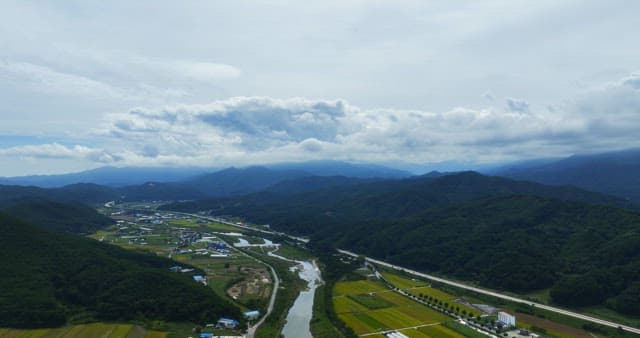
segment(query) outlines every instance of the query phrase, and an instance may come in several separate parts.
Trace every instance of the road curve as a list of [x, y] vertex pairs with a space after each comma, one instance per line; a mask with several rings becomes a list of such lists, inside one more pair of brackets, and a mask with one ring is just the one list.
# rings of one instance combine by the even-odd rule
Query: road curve
[[[625, 331], [640, 334], [640, 329], [613, 322], [596, 318], [567, 310], [534, 302], [527, 300], [499, 293], [495, 291], [488, 290], [467, 285], [416, 271], [365, 256], [363, 257], [370, 262], [387, 267], [403, 271], [410, 274], [449, 285], [506, 300], [527, 305], [572, 317], [607, 326], [615, 328], [621, 328]], [[350, 251], [337, 249], [339, 252], [348, 255], [357, 257], [359, 255]]]
[[[391, 268], [404, 271], [405, 272], [417, 276], [475, 292], [514, 302], [528, 305], [568, 316], [603, 325], [615, 328], [621, 328], [625, 331], [640, 334], [640, 329], [633, 327], [601, 319], [567, 310], [503, 294], [493, 291], [475, 287], [423, 273], [364, 256], [367, 261]], [[169, 211], [170, 212], [187, 215], [231, 225], [240, 228], [257, 231], [274, 235], [283, 235], [295, 240], [306, 243], [308, 239], [288, 235], [284, 233], [268, 230], [258, 229], [241, 225], [215, 218], [194, 214]], [[338, 249], [341, 253], [356, 257], [361, 256], [350, 251]]]
[[272, 266], [264, 262], [261, 262], [266, 265], [270, 268], [272, 275], [274, 279], [274, 288], [272, 293], [270, 299], [268, 306], [267, 311], [263, 317], [257, 322], [253, 326], [249, 327], [247, 331], [246, 338], [253, 338], [257, 329], [266, 319], [271, 313], [273, 309], [276, 298], [277, 293], [279, 286], [279, 278]]

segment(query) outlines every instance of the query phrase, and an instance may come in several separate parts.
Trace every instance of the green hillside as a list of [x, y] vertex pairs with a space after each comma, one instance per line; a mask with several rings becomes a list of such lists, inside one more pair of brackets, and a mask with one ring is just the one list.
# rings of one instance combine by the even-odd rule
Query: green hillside
[[51, 232], [0, 214], [0, 246], [3, 250], [0, 260], [0, 268], [3, 272], [0, 276], [0, 327], [48, 327], [64, 325], [71, 318], [93, 319], [110, 321], [147, 320], [181, 321], [213, 321], [222, 315], [240, 318], [239, 310], [217, 296], [209, 289], [193, 281], [190, 275], [170, 273], [168, 268], [173, 265], [172, 261], [151, 255], [129, 251], [78, 236]]
[[229, 214], [244, 217], [259, 224], [268, 223], [275, 229], [310, 236], [313, 241], [348, 249], [400, 265], [477, 282], [483, 286], [510, 291], [523, 292], [551, 288], [552, 300], [558, 304], [574, 306], [604, 305], [623, 313], [637, 316], [640, 305], [640, 214], [618, 206], [632, 206], [623, 200], [570, 187], [551, 187], [533, 183], [479, 175], [473, 172], [441, 177], [378, 182], [334, 188], [303, 194], [281, 195], [259, 194], [232, 199], [173, 204], [166, 207], [181, 210], [210, 210], [214, 214]]
[[79, 203], [70, 202], [66, 203], [53, 201], [41, 198], [22, 198], [17, 200], [0, 202], [0, 212], [25, 221], [31, 224], [36, 224], [44, 227], [49, 230], [60, 232], [64, 232], [88, 234], [96, 231], [115, 222], [109, 218], [100, 214], [94, 209]]

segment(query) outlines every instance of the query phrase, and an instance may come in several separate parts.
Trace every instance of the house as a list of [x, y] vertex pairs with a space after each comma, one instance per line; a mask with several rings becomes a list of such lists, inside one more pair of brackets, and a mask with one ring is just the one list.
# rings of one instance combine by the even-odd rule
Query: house
[[254, 320], [259, 318], [260, 316], [260, 312], [257, 310], [253, 310], [255, 311], [249, 311], [244, 313], [244, 317], [249, 320]]
[[204, 276], [198, 275], [194, 275], [193, 278], [196, 282], [203, 283], [207, 282], [206, 281], [206, 278]]
[[508, 313], [504, 312], [500, 311], [502, 312], [498, 312], [498, 321], [506, 326], [511, 327], [515, 327], [516, 325], [516, 317]]
[[217, 321], [216, 326], [218, 328], [235, 329], [239, 324], [239, 322], [235, 320], [226, 318], [221, 318]]
[[181, 266], [175, 265], [177, 266], [173, 266], [168, 269], [172, 272], [179, 272], [182, 268]]

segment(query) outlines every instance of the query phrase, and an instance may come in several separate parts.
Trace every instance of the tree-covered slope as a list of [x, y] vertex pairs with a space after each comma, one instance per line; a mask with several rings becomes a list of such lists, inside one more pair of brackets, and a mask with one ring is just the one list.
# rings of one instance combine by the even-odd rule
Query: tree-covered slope
[[66, 203], [54, 201], [35, 197], [37, 198], [22, 198], [15, 200], [0, 202], [0, 211], [10, 216], [18, 218], [31, 224], [39, 224], [45, 227], [49, 230], [60, 232], [81, 233], [85, 234], [92, 233], [115, 222], [109, 218], [100, 214], [94, 209], [83, 204], [70, 202]]
[[547, 186], [535, 183], [481, 175], [474, 172], [464, 172], [440, 177], [418, 177], [409, 179], [376, 181], [368, 183], [341, 185], [304, 193], [280, 194], [265, 192], [234, 198], [204, 200], [169, 204], [162, 208], [166, 209], [191, 212], [195, 211], [210, 210], [215, 214], [226, 214], [241, 215], [258, 223], [270, 223], [275, 225], [281, 230], [304, 235], [311, 234], [330, 224], [346, 224], [359, 220], [377, 219], [388, 220], [411, 216], [432, 208], [448, 206], [487, 197], [520, 194], [600, 204], [633, 207], [629, 202], [623, 199], [570, 187]]
[[29, 225], [0, 214], [0, 245], [4, 253], [0, 256], [0, 327], [38, 327], [64, 325], [71, 317], [80, 315], [101, 320], [121, 320], [212, 321], [223, 315], [240, 318], [239, 310], [217, 296], [209, 289], [193, 281], [190, 276], [168, 272], [168, 268], [176, 263], [169, 260], [146, 254], [129, 251], [78, 236], [46, 231], [42, 228]]
[[639, 287], [640, 273], [640, 215], [633, 211], [635, 207], [625, 200], [572, 187], [557, 187], [482, 175], [468, 172], [433, 178], [425, 177], [394, 181], [385, 181], [337, 187], [307, 193], [286, 195], [263, 193], [230, 199], [209, 200], [168, 205], [168, 209], [191, 211], [210, 210], [213, 214], [242, 216], [258, 224], [269, 223], [273, 229], [310, 236], [313, 241], [348, 249], [405, 266], [473, 281], [488, 287], [520, 292], [551, 288], [554, 301], [560, 304], [580, 306], [602, 304], [625, 313], [636, 314], [640, 306]]
[[513, 165], [504, 166], [494, 171], [496, 175], [539, 182], [544, 184], [565, 185], [572, 185], [586, 189], [640, 201], [640, 149], [630, 149], [628, 150], [589, 155], [578, 155], [537, 165], [529, 165], [525, 166]]
[[440, 273], [462, 279], [476, 281], [487, 287], [520, 292], [549, 288], [554, 301], [564, 305], [582, 306], [604, 304], [621, 312], [637, 315], [640, 308], [640, 298], [637, 291], [640, 275], [640, 214], [616, 208], [528, 196], [503, 196], [430, 211], [411, 218], [392, 221], [372, 221], [352, 224], [341, 228], [328, 228], [315, 234], [311, 240], [329, 243], [375, 257], [420, 270]]

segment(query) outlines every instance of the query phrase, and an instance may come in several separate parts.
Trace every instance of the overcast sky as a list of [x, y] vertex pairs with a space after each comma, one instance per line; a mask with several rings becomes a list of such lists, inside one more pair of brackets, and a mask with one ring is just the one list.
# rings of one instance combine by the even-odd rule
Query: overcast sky
[[421, 164], [453, 161], [470, 165], [640, 147], [640, 1], [350, 1], [346, 0], [300, 1], [0, 1], [0, 176], [77, 171], [102, 166], [238, 166], [271, 162], [332, 159], [362, 162]]

